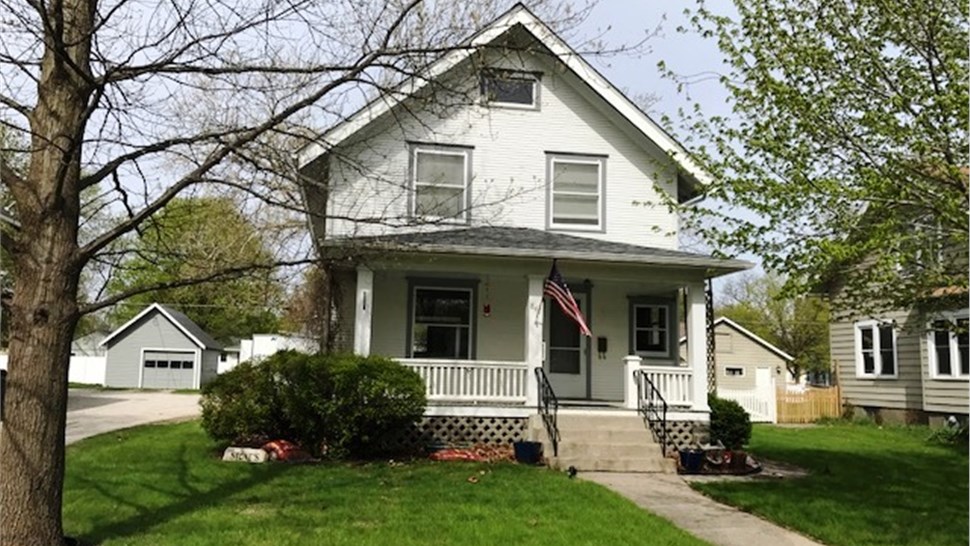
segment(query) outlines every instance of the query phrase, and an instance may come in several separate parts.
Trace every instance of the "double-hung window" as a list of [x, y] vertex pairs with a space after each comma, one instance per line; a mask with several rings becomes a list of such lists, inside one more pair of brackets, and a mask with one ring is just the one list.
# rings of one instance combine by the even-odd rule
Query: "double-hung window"
[[881, 378], [897, 378], [896, 333], [894, 325], [890, 322], [884, 321], [864, 321], [855, 323], [856, 374], [858, 377]]
[[603, 210], [603, 201], [605, 174], [605, 157], [558, 155], [553, 154], [548, 157], [549, 195], [549, 226], [553, 228], [572, 229], [602, 229], [604, 225]]
[[449, 219], [467, 222], [469, 215], [469, 189], [471, 162], [471, 150], [466, 148], [435, 146], [412, 146], [411, 175], [413, 195], [411, 212], [413, 216], [428, 219]]
[[944, 379], [953, 378], [970, 378], [970, 335], [968, 335], [968, 318], [960, 318], [952, 321], [946, 320], [937, 320], [933, 321], [931, 330], [928, 335], [928, 353], [931, 373], [931, 377]]
[[460, 288], [414, 287], [412, 295], [413, 299], [413, 313], [411, 329], [411, 358], [456, 359], [471, 359], [473, 293], [472, 289]]
[[632, 354], [647, 356], [667, 357], [670, 353], [670, 307], [667, 305], [632, 303], [631, 345]]

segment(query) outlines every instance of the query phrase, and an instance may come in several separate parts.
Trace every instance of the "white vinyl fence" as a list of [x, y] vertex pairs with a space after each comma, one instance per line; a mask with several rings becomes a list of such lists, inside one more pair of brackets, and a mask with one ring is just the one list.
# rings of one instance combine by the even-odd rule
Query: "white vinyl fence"
[[735, 401], [745, 409], [749, 415], [752, 422], [758, 422], [777, 423], [777, 393], [774, 379], [769, 368], [758, 368], [755, 375], [756, 385], [754, 389], [733, 389], [717, 388], [717, 397]]
[[[79, 383], [105, 385], [106, 358], [104, 356], [71, 356], [68, 381], [74, 383]], [[4, 354], [0, 354], [0, 369], [7, 370], [8, 355]]]

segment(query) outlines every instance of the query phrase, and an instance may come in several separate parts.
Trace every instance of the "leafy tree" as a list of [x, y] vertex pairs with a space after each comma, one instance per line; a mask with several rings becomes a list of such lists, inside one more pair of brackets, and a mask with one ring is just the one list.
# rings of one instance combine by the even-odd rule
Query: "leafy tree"
[[[966, 305], [968, 228], [967, 215], [968, 187], [968, 17], [965, 3], [942, 0], [917, 0], [912, 2], [797, 0], [735, 0], [737, 16], [718, 15], [702, 0], [690, 13], [693, 30], [716, 40], [728, 69], [721, 79], [732, 113], [725, 116], [705, 116], [699, 107], [681, 117], [682, 129], [714, 179], [707, 193], [709, 205], [684, 210], [687, 223], [724, 251], [755, 254], [768, 270], [784, 273], [788, 292], [802, 293], [823, 288], [839, 288], [845, 306], [868, 314], [887, 308], [936, 308], [955, 303], [937, 297], [943, 288]], [[725, 202], [755, 214], [744, 216], [718, 206]]]
[[[245, 217], [237, 204], [230, 199], [219, 197], [193, 197], [172, 200], [153, 218], [134, 243], [132, 256], [119, 266], [109, 286], [109, 294], [137, 290], [143, 287], [152, 289], [133, 296], [112, 314], [112, 321], [117, 327], [153, 302], [171, 304], [186, 314], [216, 339], [227, 340], [233, 337], [247, 337], [254, 333], [275, 331], [278, 327], [277, 311], [282, 301], [282, 289], [272, 272], [274, 257], [256, 226]], [[217, 282], [162, 288], [185, 278], [197, 278], [217, 274], [221, 280]]]
[[805, 372], [826, 372], [830, 370], [829, 340], [828, 329], [830, 307], [824, 298], [809, 296], [787, 297], [783, 290], [784, 280], [775, 275], [757, 276], [741, 276], [721, 289], [722, 298], [727, 302], [719, 305], [715, 311], [717, 315], [729, 318], [794, 357], [787, 367], [789, 373], [795, 379]]

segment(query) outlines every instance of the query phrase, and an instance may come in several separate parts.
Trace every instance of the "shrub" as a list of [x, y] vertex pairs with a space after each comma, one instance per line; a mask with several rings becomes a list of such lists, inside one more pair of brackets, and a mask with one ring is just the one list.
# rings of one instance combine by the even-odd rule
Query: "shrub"
[[318, 456], [325, 452], [331, 456], [372, 454], [389, 434], [413, 423], [422, 416], [426, 402], [424, 382], [415, 372], [387, 358], [349, 355], [308, 355], [286, 350], [257, 364], [245, 363], [222, 375], [204, 387], [202, 397], [202, 424], [209, 435], [219, 441], [252, 443], [257, 439], [282, 438], [292, 440]]
[[710, 442], [722, 441], [726, 448], [734, 450], [740, 449], [751, 440], [752, 426], [747, 412], [736, 402], [732, 400], [722, 399], [710, 394], [708, 401], [711, 409], [710, 422]]

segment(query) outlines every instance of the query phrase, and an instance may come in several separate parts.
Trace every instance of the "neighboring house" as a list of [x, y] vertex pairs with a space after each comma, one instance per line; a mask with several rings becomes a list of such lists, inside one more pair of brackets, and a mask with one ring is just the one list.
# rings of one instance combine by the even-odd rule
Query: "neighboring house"
[[179, 389], [197, 389], [216, 376], [222, 346], [185, 315], [166, 306], [155, 303], [149, 306], [125, 324], [106, 337], [101, 343], [106, 350], [105, 386], [112, 387]]
[[[679, 251], [678, 216], [661, 204], [665, 196], [683, 203], [695, 198], [708, 177], [685, 150], [521, 3], [431, 66], [423, 78], [401, 85], [414, 99], [386, 96], [372, 102], [299, 154], [314, 240], [322, 256], [341, 256], [334, 273], [339, 282], [338, 312], [345, 350], [393, 356], [425, 377], [429, 400], [422, 439], [454, 440], [454, 431], [473, 431], [467, 441], [520, 439], [528, 434], [526, 422], [536, 414], [541, 384], [572, 408], [560, 412], [559, 423], [588, 423], [606, 405], [635, 424], [642, 378], [650, 378], [669, 403], [668, 429], [677, 445], [696, 444], [709, 417], [706, 379], [705, 280], [751, 267], [749, 263]], [[588, 340], [542, 291], [555, 258], [594, 334]], [[426, 82], [439, 82], [473, 100], [445, 108]], [[676, 328], [680, 318], [689, 325], [687, 368], [678, 366]], [[678, 300], [686, 294], [687, 316], [678, 318]], [[579, 439], [562, 430], [563, 443]], [[562, 413], [579, 413], [578, 420], [564, 419]]]
[[[950, 415], [966, 417], [970, 406], [970, 369], [967, 326], [969, 312], [964, 299], [963, 305], [955, 305], [952, 311], [928, 317], [916, 310], [887, 312], [875, 317], [859, 317], [845, 311], [834, 313], [830, 329], [831, 354], [845, 403], [879, 420], [913, 423], [939, 423]], [[950, 325], [957, 325], [959, 333], [951, 331]]]
[[[788, 372], [787, 365], [795, 358], [727, 317], [719, 317], [714, 321], [715, 342], [716, 381], [718, 388], [737, 390], [754, 389], [756, 384], [756, 370], [767, 369], [778, 387], [799, 382]], [[683, 358], [686, 347], [686, 338], [681, 338], [680, 343]]]

